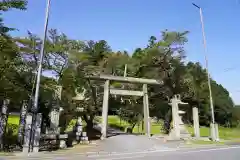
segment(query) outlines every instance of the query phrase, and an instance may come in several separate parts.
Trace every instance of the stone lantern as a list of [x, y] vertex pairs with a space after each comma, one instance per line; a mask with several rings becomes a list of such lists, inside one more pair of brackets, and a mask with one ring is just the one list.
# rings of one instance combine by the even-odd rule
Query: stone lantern
[[[76, 111], [78, 114], [77, 122], [76, 123], [73, 129], [75, 131], [76, 135], [76, 141], [78, 142], [82, 141], [81, 142], [85, 141], [84, 142], [88, 141], [87, 133], [85, 132], [83, 132], [83, 128], [82, 119], [81, 117], [83, 112], [84, 112], [84, 108], [82, 107], [76, 107]], [[76, 94], [76, 96], [71, 99], [76, 102], [76, 106], [77, 105], [82, 101], [87, 100], [90, 98], [85, 98], [86, 88], [85, 90], [84, 88], [82, 93], [78, 93], [76, 88], [75, 92]]]

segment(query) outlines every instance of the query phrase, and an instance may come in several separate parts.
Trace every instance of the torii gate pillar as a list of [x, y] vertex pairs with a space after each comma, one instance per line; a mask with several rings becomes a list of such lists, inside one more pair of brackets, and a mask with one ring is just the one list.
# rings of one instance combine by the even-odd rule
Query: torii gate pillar
[[106, 80], [104, 86], [104, 94], [103, 99], [102, 114], [102, 129], [101, 131], [102, 135], [101, 139], [106, 138], [107, 138], [107, 133], [108, 117], [108, 110], [109, 94], [109, 80]]

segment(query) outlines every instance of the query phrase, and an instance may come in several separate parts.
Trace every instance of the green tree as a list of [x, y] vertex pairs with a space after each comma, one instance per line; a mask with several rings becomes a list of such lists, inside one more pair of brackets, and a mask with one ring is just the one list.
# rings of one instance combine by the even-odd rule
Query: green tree
[[[192, 107], [197, 106], [200, 111], [200, 120], [202, 125], [208, 125], [210, 121], [211, 115], [209, 104], [207, 78], [206, 70], [198, 63], [189, 62], [185, 65], [185, 46], [188, 32], [172, 32], [167, 30], [163, 31], [161, 37], [150, 36], [147, 48], [136, 48], [131, 57], [126, 51], [122, 52], [113, 52], [108, 44], [105, 40], [95, 41], [91, 40], [86, 42], [82, 41], [69, 39], [67, 35], [58, 33], [57, 29], [50, 29], [46, 42], [43, 68], [44, 72], [50, 72], [55, 78], [50, 78], [42, 77], [41, 88], [41, 104], [51, 102], [54, 89], [54, 85], [63, 85], [61, 105], [64, 109], [61, 125], [66, 127], [66, 124], [76, 115], [76, 107], [84, 107], [83, 117], [87, 124], [89, 130], [93, 125], [93, 120], [95, 116], [101, 114], [102, 106], [103, 86], [103, 82], [94, 80], [88, 80], [88, 76], [104, 74], [119, 76], [123, 76], [125, 67], [127, 64], [127, 76], [148, 78], [160, 80], [165, 83], [161, 86], [149, 86], [150, 116], [165, 120], [165, 130], [169, 131], [171, 119], [171, 109], [168, 104], [171, 97], [176, 94], [180, 94], [183, 101], [188, 102], [189, 106], [179, 106], [184, 110], [188, 112], [184, 118], [186, 122], [192, 122]], [[38, 36], [34, 35], [29, 32], [27, 38], [15, 38], [13, 43], [5, 42], [5, 58], [3, 55], [0, 71], [1, 82], [5, 84], [1, 89], [3, 92], [12, 97], [17, 96], [13, 94], [21, 92], [24, 97], [31, 95], [36, 69], [38, 64], [40, 47], [42, 42]], [[110, 110], [114, 110], [121, 118], [129, 122], [131, 125], [130, 129], [132, 130], [138, 121], [142, 119], [142, 97], [130, 97], [112, 96], [110, 99]], [[212, 79], [211, 81], [213, 93], [216, 121], [221, 124], [229, 123], [233, 124], [237, 121], [236, 115], [233, 114], [233, 103], [227, 90]], [[135, 84], [123, 84], [115, 82], [111, 82], [111, 87], [125, 89], [141, 90], [143, 86]], [[83, 101], [76, 102], [72, 101], [75, 96], [84, 91], [84, 96]], [[20, 49], [14, 42], [20, 43]], [[8, 65], [8, 70], [2, 69]], [[20, 96], [18, 101], [24, 98]], [[14, 91], [10, 90], [14, 87]]]
[[[17, 9], [24, 10], [26, 9], [27, 1], [25, 0], [4, 0], [0, 2], [0, 11], [3, 12], [9, 11], [11, 9]], [[0, 13], [0, 33], [2, 37], [4, 35], [8, 32], [12, 30], [14, 30], [14, 28], [9, 27], [5, 26], [3, 20], [2, 13]]]
[[[14, 100], [19, 100], [24, 97], [26, 97], [25, 90], [25, 84], [22, 84], [23, 73], [21, 76], [20, 73], [23, 69], [24, 64], [22, 63], [21, 58], [19, 54], [19, 49], [18, 47], [13, 40], [8, 34], [9, 30], [10, 31], [14, 29], [5, 25], [3, 20], [2, 13], [0, 13], [0, 54], [0, 81], [1, 85], [0, 90], [1, 92], [0, 99], [8, 98], [11, 100], [16, 99]], [[0, 2], [0, 12], [4, 12], [8, 11], [12, 9], [26, 9], [26, 7], [27, 1], [21, 0], [4, 0]], [[10, 101], [13, 102], [15, 101]]]

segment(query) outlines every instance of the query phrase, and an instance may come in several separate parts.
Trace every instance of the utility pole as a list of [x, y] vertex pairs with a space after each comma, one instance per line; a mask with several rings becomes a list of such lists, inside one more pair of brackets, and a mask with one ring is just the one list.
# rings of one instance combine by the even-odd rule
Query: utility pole
[[[36, 82], [35, 93], [34, 101], [34, 105], [32, 109], [33, 114], [32, 123], [31, 135], [31, 139], [30, 143], [32, 143], [34, 138], [34, 128], [36, 124], [36, 117], [38, 110], [39, 106], [38, 108], [39, 91], [40, 87], [40, 82], [42, 70], [42, 65], [44, 53], [45, 47], [45, 43], [47, 35], [48, 28], [49, 14], [51, 2], [51, 0], [47, 0], [46, 13], [45, 18], [44, 33], [43, 37], [42, 42], [40, 53], [40, 57], [38, 66]], [[32, 144], [29, 146], [31, 146]], [[30, 149], [31, 151], [31, 148]]]
[[212, 137], [213, 135], [212, 139], [215, 140], [216, 140], [216, 134], [215, 125], [214, 108], [212, 95], [211, 82], [209, 71], [208, 61], [207, 54], [206, 38], [205, 34], [204, 23], [203, 19], [202, 8], [197, 5], [193, 3], [192, 2], [193, 6], [194, 6], [199, 9], [200, 19], [202, 30], [203, 41], [204, 49], [204, 53], [206, 69], [208, 78], [208, 82], [209, 94], [210, 106], [211, 110], [212, 124]]

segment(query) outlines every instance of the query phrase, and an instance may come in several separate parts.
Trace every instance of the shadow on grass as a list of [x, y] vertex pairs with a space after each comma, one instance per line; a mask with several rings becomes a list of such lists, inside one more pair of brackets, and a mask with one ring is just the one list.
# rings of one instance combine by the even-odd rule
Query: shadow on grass
[[125, 132], [126, 128], [126, 127], [116, 124], [110, 124], [108, 125], [111, 129], [112, 128], [119, 130], [123, 132]]
[[108, 133], [108, 137], [111, 137], [121, 135], [136, 135], [134, 136], [144, 135], [144, 133], [133, 133], [133, 130], [126, 126], [122, 126], [115, 124], [109, 124], [108, 126], [113, 129], [116, 129], [116, 131], [110, 132]]
[[88, 138], [90, 141], [99, 140], [101, 137], [101, 132], [96, 129], [93, 128], [89, 129], [86, 128]]

